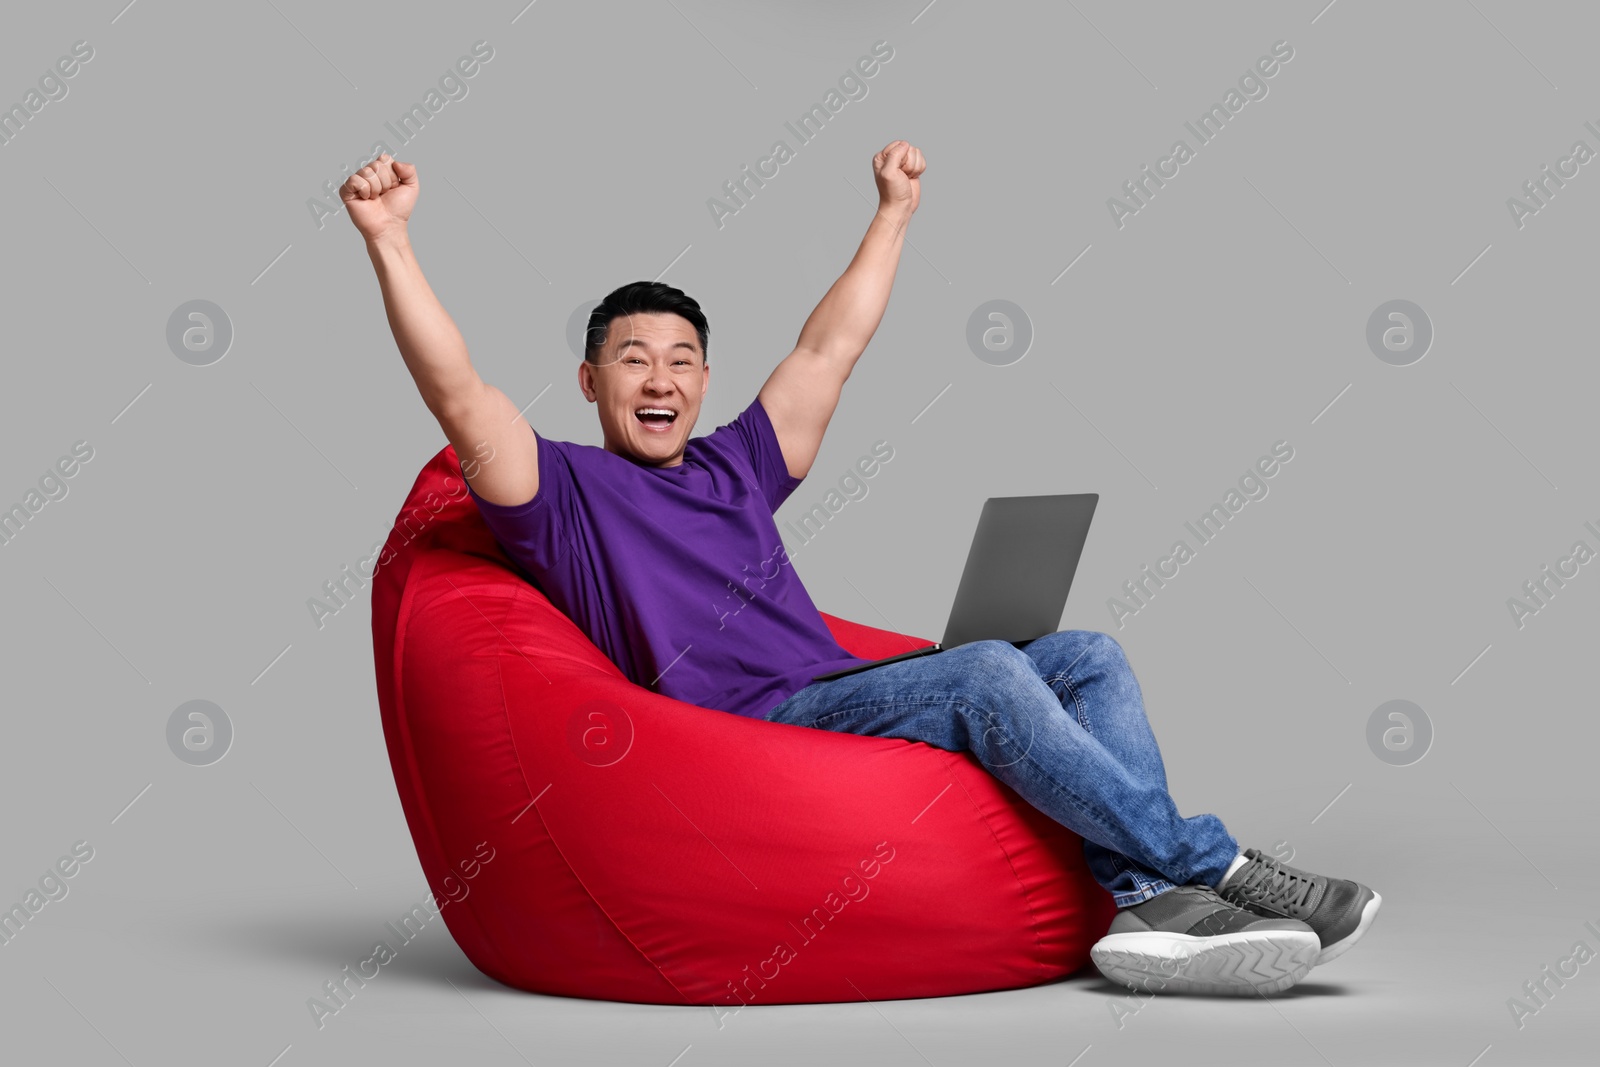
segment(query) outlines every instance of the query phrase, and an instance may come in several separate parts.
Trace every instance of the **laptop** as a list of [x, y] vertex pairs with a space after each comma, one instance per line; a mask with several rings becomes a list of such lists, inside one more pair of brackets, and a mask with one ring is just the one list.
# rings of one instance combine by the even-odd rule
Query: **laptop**
[[813, 681], [832, 680], [894, 662], [933, 654], [967, 643], [982, 640], [1005, 640], [1019, 646], [1055, 631], [1060, 622], [1098, 500], [1096, 493], [988, 498], [984, 503], [942, 641], [907, 652], [815, 677]]

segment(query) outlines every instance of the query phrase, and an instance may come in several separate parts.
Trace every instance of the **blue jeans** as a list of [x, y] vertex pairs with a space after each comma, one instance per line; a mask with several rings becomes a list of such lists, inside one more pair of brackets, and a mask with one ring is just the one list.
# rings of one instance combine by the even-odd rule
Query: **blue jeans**
[[1120, 907], [1136, 904], [1180, 883], [1215, 885], [1240, 850], [1216, 815], [1181, 816], [1168, 793], [1163, 761], [1144, 710], [1139, 685], [1117, 640], [1102, 632], [1071, 630], [1049, 634], [1019, 648], [1003, 640], [980, 641], [805, 687], [771, 710], [765, 720], [839, 732], [921, 741], [946, 750], [971, 752], [989, 772], [1034, 806], [1081, 837], [1089, 870]]

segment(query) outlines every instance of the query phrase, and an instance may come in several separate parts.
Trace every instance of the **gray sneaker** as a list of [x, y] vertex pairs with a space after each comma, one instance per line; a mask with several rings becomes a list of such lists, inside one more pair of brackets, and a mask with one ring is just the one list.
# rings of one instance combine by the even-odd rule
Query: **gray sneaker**
[[1381, 904], [1382, 896], [1358, 882], [1307, 873], [1250, 848], [1243, 853], [1247, 861], [1218, 887], [1221, 898], [1261, 915], [1299, 919], [1316, 931], [1322, 947], [1315, 963], [1324, 964], [1345, 953], [1367, 930]]
[[1321, 947], [1317, 935], [1306, 923], [1290, 918], [1264, 917], [1226, 902], [1210, 886], [1186, 885], [1169, 889], [1143, 902], [1119, 910], [1108, 931], [1091, 949], [1091, 959], [1102, 974], [1112, 981], [1141, 991], [1242, 995], [1282, 992], [1311, 971]]

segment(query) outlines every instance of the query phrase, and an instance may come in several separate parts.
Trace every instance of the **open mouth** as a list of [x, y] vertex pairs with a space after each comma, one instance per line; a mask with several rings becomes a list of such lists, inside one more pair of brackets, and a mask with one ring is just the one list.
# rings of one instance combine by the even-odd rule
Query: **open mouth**
[[677, 412], [667, 408], [646, 406], [635, 410], [636, 419], [652, 432], [663, 433], [669, 431], [676, 419]]

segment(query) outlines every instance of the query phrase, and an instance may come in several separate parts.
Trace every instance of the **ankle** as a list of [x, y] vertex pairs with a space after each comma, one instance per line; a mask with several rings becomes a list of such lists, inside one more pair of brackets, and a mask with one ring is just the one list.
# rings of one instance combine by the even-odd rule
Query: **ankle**
[[1241, 867], [1245, 865], [1248, 861], [1241, 850], [1235, 857], [1224, 871], [1222, 876], [1213, 888], [1220, 889], [1235, 872]]

